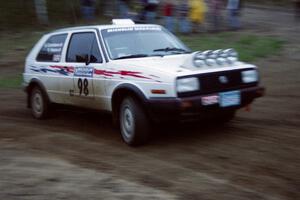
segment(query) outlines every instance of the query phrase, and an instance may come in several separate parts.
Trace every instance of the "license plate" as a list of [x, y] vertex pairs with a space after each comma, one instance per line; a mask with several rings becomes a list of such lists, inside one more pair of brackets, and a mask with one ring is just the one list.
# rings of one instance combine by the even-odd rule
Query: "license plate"
[[219, 103], [221, 107], [225, 107], [236, 106], [241, 104], [241, 96], [240, 91], [229, 91], [231, 92], [227, 92], [221, 93], [219, 94], [220, 98], [220, 99]]

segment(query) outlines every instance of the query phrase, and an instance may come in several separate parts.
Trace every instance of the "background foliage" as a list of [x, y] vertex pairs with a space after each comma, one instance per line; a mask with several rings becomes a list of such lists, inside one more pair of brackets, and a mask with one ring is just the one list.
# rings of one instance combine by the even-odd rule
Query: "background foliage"
[[[6, 1], [2, 0], [0, 6], [0, 30], [13, 29], [17, 29], [29, 27], [36, 26], [38, 25], [36, 15], [35, 13], [34, 0], [10, 0]], [[47, 0], [47, 9], [48, 9], [50, 25], [56, 25], [68, 23], [74, 24], [80, 22], [80, 0]], [[245, 3], [259, 3], [259, 5], [264, 4], [275, 5], [288, 6], [292, 6], [292, 0], [244, 0]], [[96, 8], [97, 16], [102, 17], [105, 9], [105, 4], [109, 1], [101, 0], [96, 0], [97, 3]], [[117, 0], [109, 0], [112, 2]]]

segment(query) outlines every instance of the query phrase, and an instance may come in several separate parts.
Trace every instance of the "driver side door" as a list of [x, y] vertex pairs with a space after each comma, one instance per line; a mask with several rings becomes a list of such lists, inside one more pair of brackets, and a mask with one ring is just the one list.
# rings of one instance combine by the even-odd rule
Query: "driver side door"
[[90, 108], [93, 107], [95, 99], [94, 82], [94, 67], [99, 65], [103, 65], [102, 60], [103, 60], [100, 52], [96, 33], [92, 31], [86, 31], [84, 32], [75, 32], [71, 35], [68, 48], [66, 55], [66, 62], [68, 66], [73, 69], [73, 75], [72, 80], [72, 87], [69, 92], [70, 94], [70, 100], [71, 104]]

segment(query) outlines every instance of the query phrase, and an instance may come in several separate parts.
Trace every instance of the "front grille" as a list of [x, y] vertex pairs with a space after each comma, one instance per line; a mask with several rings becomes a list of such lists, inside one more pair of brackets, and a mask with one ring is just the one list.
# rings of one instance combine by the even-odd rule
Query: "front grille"
[[[250, 70], [253, 68], [248, 68], [250, 69], [242, 69], [226, 71], [217, 72], [200, 74], [186, 77], [197, 77], [199, 80], [201, 87], [202, 88], [198, 91], [182, 93], [178, 93], [179, 98], [180, 97], [188, 97], [192, 96], [209, 94], [214, 93], [239, 89], [256, 86], [258, 85], [258, 82], [247, 84], [243, 83], [242, 81], [242, 77], [241, 72], [244, 71]], [[227, 80], [222, 82], [221, 77], [222, 77], [226, 79]]]

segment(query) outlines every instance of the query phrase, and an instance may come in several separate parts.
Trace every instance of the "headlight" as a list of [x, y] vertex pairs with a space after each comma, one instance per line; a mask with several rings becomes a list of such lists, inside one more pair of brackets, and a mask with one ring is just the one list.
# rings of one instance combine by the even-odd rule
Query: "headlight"
[[212, 51], [213, 50], [209, 50], [202, 52], [197, 52], [194, 56], [193, 61], [195, 66], [200, 68], [201, 67], [221, 66], [223, 66], [227, 64], [231, 65], [238, 61], [238, 52], [233, 49], [227, 49], [223, 50], [219, 49], [220, 50], [216, 50]]
[[207, 58], [205, 62], [207, 66], [212, 66], [216, 65], [216, 60], [211, 58], [208, 59]]
[[228, 64], [232, 64], [236, 62], [237, 60], [238, 62], [238, 52], [233, 49], [227, 49], [223, 51], [224, 55], [226, 55], [227, 62]]
[[221, 65], [225, 65], [226, 63], [226, 59], [221, 57], [216, 59], [217, 64]]
[[190, 78], [183, 78], [177, 79], [177, 83], [176, 84], [177, 88], [177, 92], [181, 93], [184, 92], [189, 92], [196, 91], [200, 89], [200, 84], [198, 78], [192, 77]]
[[198, 67], [203, 67], [207, 64], [205, 62], [206, 56], [206, 55], [201, 52], [197, 52], [194, 57], [193, 59], [194, 63], [195, 66]]
[[194, 60], [194, 64], [198, 67], [204, 67], [206, 64], [205, 60], [199, 60], [201, 59], [198, 60]]
[[220, 57], [221, 53], [222, 55], [222, 50], [220, 49], [216, 50], [214, 50], [213, 53], [214, 55], [215, 53], [216, 57]]
[[230, 64], [232, 64], [236, 62], [237, 60], [237, 58], [235, 57], [228, 57], [227, 59], [227, 63]]
[[246, 70], [248, 71], [243, 71], [242, 74], [242, 79], [243, 83], [250, 83], [257, 82], [258, 80], [258, 74], [256, 70]]

